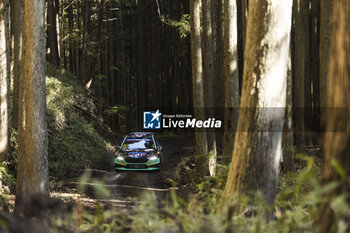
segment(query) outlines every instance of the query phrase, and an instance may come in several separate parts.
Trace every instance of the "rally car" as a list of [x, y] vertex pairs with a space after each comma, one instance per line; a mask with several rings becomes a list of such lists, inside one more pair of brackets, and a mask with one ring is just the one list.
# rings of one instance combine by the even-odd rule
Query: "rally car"
[[144, 171], [159, 170], [162, 162], [162, 148], [156, 140], [155, 141], [154, 133], [146, 132], [133, 132], [126, 136], [123, 141], [121, 145], [117, 147], [117, 152], [116, 150], [114, 162], [116, 170], [129, 170]]

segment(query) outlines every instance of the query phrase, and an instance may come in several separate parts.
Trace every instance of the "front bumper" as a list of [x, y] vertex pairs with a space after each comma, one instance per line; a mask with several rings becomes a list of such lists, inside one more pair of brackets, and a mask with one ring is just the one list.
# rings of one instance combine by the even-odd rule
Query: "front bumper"
[[133, 163], [127, 162], [123, 160], [118, 160], [120, 159], [115, 158], [114, 162], [115, 166], [115, 170], [135, 171], [146, 171], [159, 170], [160, 168], [160, 158], [159, 158], [155, 160], [148, 160], [147, 162], [143, 163]]

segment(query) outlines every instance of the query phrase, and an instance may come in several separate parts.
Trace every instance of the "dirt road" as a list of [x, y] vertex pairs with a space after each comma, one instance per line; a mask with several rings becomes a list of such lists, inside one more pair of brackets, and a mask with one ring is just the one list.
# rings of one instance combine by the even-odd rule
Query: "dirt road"
[[[86, 194], [89, 198], [98, 199], [103, 202], [122, 208], [130, 208], [139, 201], [141, 196], [148, 194], [156, 200], [157, 202], [165, 199], [170, 190], [177, 187], [171, 187], [171, 183], [167, 181], [170, 173], [175, 171], [176, 166], [183, 155], [187, 153], [192, 148], [188, 147], [184, 147], [178, 143], [172, 143], [167, 140], [161, 140], [160, 142], [163, 147], [163, 162], [161, 171], [146, 172], [122, 171], [114, 171], [113, 161], [111, 160], [109, 164], [103, 169], [90, 169], [85, 171], [91, 176], [90, 181], [82, 183], [86, 186]], [[97, 197], [96, 193], [97, 187], [101, 187], [101, 186], [109, 191], [109, 196], [102, 198]], [[92, 181], [97, 179], [101, 181], [97, 183]]]

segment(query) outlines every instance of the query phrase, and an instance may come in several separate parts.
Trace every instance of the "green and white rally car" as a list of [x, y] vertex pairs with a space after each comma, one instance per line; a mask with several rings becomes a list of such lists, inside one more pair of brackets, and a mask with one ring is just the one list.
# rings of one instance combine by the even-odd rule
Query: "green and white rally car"
[[148, 132], [133, 132], [126, 136], [123, 141], [121, 145], [117, 147], [117, 152], [116, 150], [114, 162], [116, 170], [125, 170], [144, 171], [159, 170], [162, 162], [162, 146], [155, 140], [154, 133]]

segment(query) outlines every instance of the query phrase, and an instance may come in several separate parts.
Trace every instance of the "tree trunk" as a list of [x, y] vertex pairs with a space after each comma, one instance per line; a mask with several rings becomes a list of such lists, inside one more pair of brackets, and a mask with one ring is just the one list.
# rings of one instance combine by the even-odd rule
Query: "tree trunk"
[[[190, 0], [190, 11], [191, 19], [190, 17], [191, 33], [191, 42], [192, 64], [192, 71], [193, 93], [193, 97], [194, 115], [197, 119], [204, 120], [205, 117], [204, 106], [203, 80], [202, 63], [201, 40], [200, 23], [201, 0]], [[205, 129], [195, 129], [196, 151], [196, 165], [197, 175], [200, 177], [205, 175], [207, 161], [206, 157], [208, 153], [207, 146], [207, 137]]]
[[234, 146], [235, 136], [238, 118], [239, 100], [239, 87], [237, 46], [238, 39], [237, 34], [237, 9], [236, 0], [225, 0], [224, 3], [224, 61], [225, 83], [225, 112], [224, 125], [223, 150], [223, 160], [225, 164], [229, 163], [232, 156]]
[[83, 3], [83, 13], [82, 11], [83, 17], [83, 33], [82, 31], [83, 36], [82, 45], [82, 49], [81, 53], [79, 70], [78, 75], [79, 80], [83, 83], [85, 83], [87, 80], [87, 71], [86, 73], [87, 67], [87, 57], [88, 37], [88, 33], [90, 17], [90, 9], [89, 2], [88, 0], [84, 0]]
[[247, 20], [248, 16], [248, 0], [239, 0], [237, 1], [241, 1], [241, 8], [240, 10], [242, 11], [241, 14], [242, 32], [243, 44], [243, 49], [246, 39]]
[[[25, 112], [25, 84], [24, 67], [24, 63], [21, 59], [20, 73], [18, 85], [19, 90], [18, 103], [18, 138], [17, 161], [17, 168], [16, 189], [16, 208], [21, 202], [26, 192], [25, 187], [25, 150]], [[22, 48], [22, 59], [23, 57], [23, 46]]]
[[17, 191], [16, 200], [17, 203], [21, 202], [25, 195], [29, 195], [40, 192], [43, 193], [48, 193], [48, 170], [47, 147], [46, 99], [45, 92], [45, 67], [46, 63], [45, 54], [45, 7], [44, 0], [24, 0], [23, 43], [22, 64], [23, 70], [21, 84], [20, 93], [21, 100], [25, 95], [24, 105], [20, 110], [25, 111], [18, 114], [23, 121], [23, 113], [25, 116], [24, 122], [19, 122], [22, 128], [24, 125], [24, 131], [19, 129], [20, 147], [25, 146], [19, 159], [19, 169], [24, 168], [24, 170], [18, 172], [19, 177], [20, 187]]
[[[74, 73], [74, 64], [73, 47], [74, 49], [73, 41], [70, 37], [68, 41], [68, 45], [69, 51], [68, 49], [69, 57], [68, 56], [69, 64], [69, 71], [73, 73]], [[73, 19], [74, 21], [73, 10], [73, 5], [71, 5], [68, 9], [68, 29], [69, 27], [68, 33], [73, 33], [74, 28], [74, 24]]]
[[10, 48], [11, 48], [9, 16], [10, 6], [9, 8], [10, 1], [6, 0], [1, 3], [0, 8], [0, 62], [0, 124], [0, 162], [4, 161], [9, 145], [9, 108], [10, 86], [10, 69], [11, 65]]
[[[320, 233], [335, 232], [340, 232], [341, 230], [336, 228], [342, 224], [335, 221], [337, 216], [338, 220], [342, 217], [335, 215], [330, 202], [340, 195], [350, 190], [348, 182], [350, 167], [350, 94], [350, 39], [349, 41], [350, 29], [349, 25], [350, 19], [350, 2], [347, 0], [338, 0], [334, 2], [332, 25], [332, 32], [330, 39], [331, 44], [330, 53], [328, 77], [330, 77], [328, 87], [328, 101], [327, 106], [333, 109], [327, 112], [326, 120], [326, 130], [324, 142], [324, 154], [325, 152], [323, 171], [323, 183], [337, 182], [339, 186], [335, 189], [329, 192], [325, 197], [320, 206], [319, 211], [318, 225]], [[349, 206], [349, 198], [346, 198], [347, 204]], [[345, 222], [349, 219], [343, 219]]]
[[56, 4], [56, 0], [47, 0], [47, 37], [48, 35], [47, 44], [47, 58], [48, 62], [55, 66], [57, 68], [59, 68], [59, 64], [60, 60], [59, 55], [57, 33], [57, 25], [56, 18], [59, 8], [58, 4], [57, 6]]
[[22, 36], [23, 14], [23, 0], [12, 1], [12, 8], [11, 21], [14, 47], [13, 48], [13, 91], [13, 107], [12, 118], [11, 123], [13, 128], [17, 129], [18, 121], [18, 108], [19, 100], [18, 102], [19, 94], [19, 90], [20, 68], [21, 61], [22, 45]]
[[[214, 112], [213, 108], [214, 106], [213, 85], [214, 81], [213, 64], [214, 59], [213, 56], [213, 41], [211, 11], [211, 0], [202, 0], [203, 11], [203, 47], [202, 52], [203, 62], [204, 90], [206, 118], [214, 117]], [[207, 136], [209, 159], [209, 173], [211, 176], [215, 176], [216, 170], [216, 163], [217, 155], [216, 142], [215, 131], [207, 132]]]
[[[293, 115], [292, 92], [292, 81], [291, 52], [290, 50], [289, 52], [288, 65], [287, 82], [286, 103], [286, 107], [284, 121], [284, 129], [282, 145], [283, 151], [283, 170], [286, 172], [293, 171], [294, 169], [294, 151], [293, 147], [294, 143], [293, 136]], [[290, 49], [291, 51], [291, 46], [290, 45]]]
[[[319, 85], [320, 107], [320, 132], [324, 132], [326, 125], [326, 115], [323, 114], [328, 105], [327, 106], [327, 101], [328, 75], [329, 55], [329, 51], [331, 40], [330, 41], [331, 35], [331, 22], [333, 6], [333, 0], [321, 0], [320, 7], [320, 37], [319, 48], [320, 70]], [[320, 138], [320, 145], [324, 145], [323, 139], [326, 137], [322, 136]], [[321, 149], [321, 154], [324, 154], [323, 147]]]
[[[211, 1], [212, 5], [211, 11], [212, 13], [212, 20], [213, 42], [214, 57], [213, 64], [213, 69], [215, 80], [213, 83], [213, 88], [216, 90], [224, 90], [225, 86], [225, 81], [223, 55], [223, 32], [222, 28], [223, 22], [222, 18], [223, 14], [223, 6], [222, 1], [214, 1]], [[225, 104], [225, 96], [221, 94], [215, 94], [214, 97], [215, 115], [220, 119], [224, 119], [224, 111], [223, 111]], [[223, 133], [224, 132], [220, 131], [216, 133], [216, 139], [223, 139]], [[222, 148], [222, 140], [217, 140], [217, 149]]]
[[304, 123], [305, 109], [305, 82], [308, 77], [307, 67], [309, 43], [309, 28], [308, 5], [308, 0], [294, 0], [293, 7], [294, 7], [295, 31], [295, 44], [295, 79], [294, 83], [295, 87], [294, 94], [294, 102], [295, 110], [294, 114], [295, 124], [295, 133], [296, 147], [300, 150], [304, 150], [305, 138]]
[[274, 201], [276, 193], [276, 187], [280, 161], [282, 134], [286, 96], [288, 57], [290, 38], [292, 0], [276, 0], [272, 1], [262, 0], [250, 0], [249, 5], [249, 13], [247, 29], [247, 37], [245, 53], [244, 76], [241, 103], [241, 107], [238, 124], [238, 130], [231, 164], [225, 189], [226, 199], [234, 193], [247, 195], [253, 194], [257, 191], [261, 191], [267, 203], [271, 205]]
[[330, 42], [331, 32], [331, 21], [333, 4], [333, 0], [321, 0], [320, 15], [320, 45], [319, 49], [320, 65], [320, 81], [319, 85], [320, 95], [320, 107], [323, 108], [327, 107], [327, 97], [328, 75], [329, 53]]
[[311, 127], [312, 131], [311, 136], [311, 140], [312, 145], [319, 145], [320, 139], [320, 94], [319, 90], [320, 70], [320, 61], [319, 52], [320, 44], [319, 46], [320, 36], [320, 0], [311, 0], [311, 21], [310, 40], [311, 48], [310, 65], [311, 87], [310, 85], [312, 103], [311, 104], [312, 116]]

